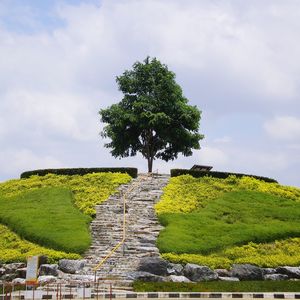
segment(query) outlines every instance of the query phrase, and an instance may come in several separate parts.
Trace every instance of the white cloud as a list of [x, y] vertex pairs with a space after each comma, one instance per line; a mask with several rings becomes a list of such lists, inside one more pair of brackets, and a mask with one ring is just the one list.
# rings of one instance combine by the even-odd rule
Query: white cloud
[[275, 139], [282, 140], [300, 141], [300, 118], [298, 118], [291, 116], [279, 116], [269, 120], [267, 120], [264, 125], [264, 129], [265, 129], [268, 135]]
[[203, 146], [200, 151], [195, 151], [196, 161], [197, 159], [196, 164], [197, 162], [200, 164], [207, 165], [211, 165], [215, 168], [216, 167], [222, 167], [228, 163], [229, 159], [229, 158], [225, 152], [218, 148], [209, 146]]
[[[25, 29], [10, 31], [3, 26], [5, 19], [0, 21], [0, 136], [2, 150], [1, 166], [7, 161], [14, 161], [14, 167], [10, 169], [10, 175], [16, 170], [29, 168], [92, 164], [119, 164], [146, 165], [139, 157], [120, 161], [109, 157], [108, 151], [101, 148], [103, 143], [98, 136], [100, 129], [98, 110], [120, 100], [121, 96], [117, 91], [115, 76], [130, 68], [135, 61], [144, 59], [147, 55], [155, 56], [177, 73], [184, 92], [193, 103], [203, 109], [203, 113], [215, 116], [216, 110], [229, 121], [232, 113], [255, 113], [255, 119], [264, 122], [266, 113], [281, 116], [265, 122], [264, 130], [275, 140], [257, 140], [263, 129], [241, 119], [240, 125], [234, 126], [226, 123], [214, 127], [216, 120], [203, 118], [206, 136], [212, 143], [195, 152], [193, 157], [179, 159], [168, 164], [155, 162], [158, 167], [166, 171], [172, 167], [190, 168], [194, 163], [211, 164], [216, 169], [234, 168], [239, 172], [244, 166], [255, 173], [256, 168], [260, 173], [287, 168], [296, 161], [295, 146], [299, 144], [299, 96], [300, 45], [299, 36], [300, 16], [299, 4], [294, 1], [214, 1], [138, 0], [118, 1], [102, 0], [97, 6], [84, 1], [76, 5], [63, 5], [60, 0], [55, 15], [63, 25], [51, 27], [36, 25], [34, 19], [28, 26], [32, 29], [37, 27], [41, 30], [32, 30], [27, 34]], [[14, 8], [13, 22], [18, 19], [17, 13], [22, 12], [23, 27], [34, 16], [31, 9]], [[289, 140], [291, 147], [274, 153], [270, 151], [276, 144], [276, 138]], [[248, 135], [252, 151], [246, 151], [244, 146], [238, 137]]]
[[28, 170], [44, 168], [54, 168], [61, 167], [62, 163], [58, 160], [50, 155], [43, 155], [34, 153], [30, 150], [26, 149], [22, 149], [16, 150], [13, 149], [12, 151], [1, 151], [0, 156], [1, 172], [8, 174], [12, 174], [14, 173], [18, 176], [20, 173]]

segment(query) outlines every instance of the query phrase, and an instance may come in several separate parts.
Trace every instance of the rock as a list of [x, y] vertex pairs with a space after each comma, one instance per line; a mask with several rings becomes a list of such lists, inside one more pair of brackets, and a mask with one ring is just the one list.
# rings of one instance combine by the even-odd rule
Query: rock
[[56, 264], [44, 264], [40, 266], [39, 274], [40, 276], [47, 275], [58, 276], [58, 265]]
[[61, 259], [59, 262], [59, 269], [64, 272], [67, 273], [74, 274], [84, 268], [86, 261], [84, 260], [77, 260]]
[[162, 259], [158, 257], [147, 257], [141, 259], [140, 262], [138, 269], [138, 271], [146, 272], [157, 275], [164, 276], [168, 274], [168, 269], [169, 263], [165, 260]]
[[276, 272], [280, 274], [288, 275], [289, 278], [293, 278], [300, 279], [300, 267], [295, 267], [284, 266], [276, 268]]
[[264, 268], [262, 269], [263, 275], [275, 274], [276, 273], [276, 269], [272, 268]]
[[191, 282], [188, 278], [184, 276], [171, 275], [167, 277], [168, 281], [173, 282]]
[[140, 271], [136, 271], [138, 272], [132, 272], [127, 275], [127, 279], [132, 280], [137, 280], [149, 282], [161, 282], [166, 281], [164, 277], [152, 274], [148, 272]]
[[223, 277], [230, 277], [230, 272], [228, 270], [224, 269], [215, 269], [215, 273], [216, 272], [218, 276]]
[[12, 284], [15, 285], [25, 285], [25, 279], [23, 278], [16, 278], [12, 280]]
[[288, 280], [289, 276], [288, 275], [280, 274], [267, 274], [265, 275], [264, 276], [264, 280], [276, 281], [283, 280]]
[[6, 270], [5, 269], [1, 267], [0, 270], [0, 277], [4, 275]]
[[177, 264], [169, 263], [168, 267], [167, 268], [167, 274], [170, 275], [182, 275], [183, 273], [183, 266], [181, 264]]
[[256, 266], [248, 264], [234, 264], [232, 269], [231, 272], [232, 277], [236, 277], [240, 279], [241, 280], [262, 280], [263, 278], [263, 273], [262, 269]]
[[186, 277], [192, 281], [198, 282], [199, 281], [207, 281], [216, 280], [218, 277], [217, 273], [216, 273], [206, 266], [201, 266], [194, 264], [189, 264], [188, 262], [184, 268], [183, 272]]
[[40, 255], [42, 256], [39, 256], [39, 267], [44, 264], [47, 264], [48, 260], [48, 257], [44, 255]]
[[43, 284], [54, 283], [56, 281], [56, 277], [55, 277], [51, 275], [46, 275], [48, 276], [39, 276], [38, 278], [38, 282], [39, 284]]
[[17, 277], [15, 273], [7, 273], [9, 274], [4, 274], [1, 278], [1, 280], [6, 281], [11, 281]]
[[26, 267], [26, 264], [24, 263], [9, 263], [11, 264], [7, 264], [3, 265], [3, 266], [6, 271], [6, 273], [13, 273], [17, 271], [15, 270]]
[[239, 278], [235, 277], [224, 277], [220, 276], [217, 278], [221, 281], [230, 281], [231, 282], [236, 281], [240, 281]]
[[95, 278], [94, 275], [77, 275], [69, 277], [72, 279], [70, 280], [75, 280], [81, 282], [93, 282]]
[[21, 268], [16, 270], [16, 274], [18, 278], [26, 278], [27, 268]]

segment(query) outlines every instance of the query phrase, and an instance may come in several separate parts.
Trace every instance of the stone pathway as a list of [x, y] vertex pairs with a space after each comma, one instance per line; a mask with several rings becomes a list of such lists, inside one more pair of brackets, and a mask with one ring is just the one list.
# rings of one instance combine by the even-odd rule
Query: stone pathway
[[92, 237], [93, 241], [91, 246], [84, 256], [88, 263], [82, 272], [85, 274], [94, 275], [93, 268], [122, 240], [123, 234], [123, 199], [121, 195], [127, 192], [126, 197], [126, 237], [125, 242], [101, 267], [97, 272], [97, 278], [118, 278], [125, 283], [127, 273], [135, 271], [141, 258], [149, 256], [159, 256], [159, 251], [155, 244], [158, 235], [162, 227], [158, 222], [154, 209], [154, 204], [157, 203], [163, 192], [162, 189], [168, 183], [169, 175], [157, 175], [149, 176], [146, 174], [140, 174], [137, 178], [132, 180], [130, 184], [121, 186], [119, 189], [120, 193], [112, 196], [106, 201], [96, 207], [96, 218], [92, 221], [91, 226]]

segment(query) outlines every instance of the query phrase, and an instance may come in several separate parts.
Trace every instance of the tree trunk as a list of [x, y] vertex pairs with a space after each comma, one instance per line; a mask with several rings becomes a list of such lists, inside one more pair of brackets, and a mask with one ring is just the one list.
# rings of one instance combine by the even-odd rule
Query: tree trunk
[[148, 173], [152, 173], [153, 159], [154, 158], [150, 157], [148, 159]]

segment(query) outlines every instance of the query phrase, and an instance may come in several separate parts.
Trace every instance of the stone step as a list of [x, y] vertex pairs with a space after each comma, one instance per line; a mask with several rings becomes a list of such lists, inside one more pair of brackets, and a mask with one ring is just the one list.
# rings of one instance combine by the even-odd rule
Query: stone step
[[93, 268], [122, 240], [123, 234], [123, 195], [126, 194], [126, 239], [124, 245], [119, 248], [101, 267], [97, 272], [98, 277], [108, 278], [112, 276], [122, 278], [119, 285], [123, 286], [130, 285], [133, 281], [126, 281], [126, 274], [135, 271], [142, 257], [155, 256], [159, 256], [159, 252], [155, 245], [156, 238], [163, 227], [159, 225], [154, 209], [154, 204], [157, 203], [163, 192], [162, 189], [168, 182], [170, 176], [158, 176], [150, 177], [139, 175], [137, 179], [133, 179], [131, 183], [119, 187], [119, 192], [109, 197], [109, 199], [101, 204], [96, 206], [96, 217], [91, 223], [90, 228], [92, 232], [92, 244], [85, 255], [87, 263], [82, 273], [93, 275]]

